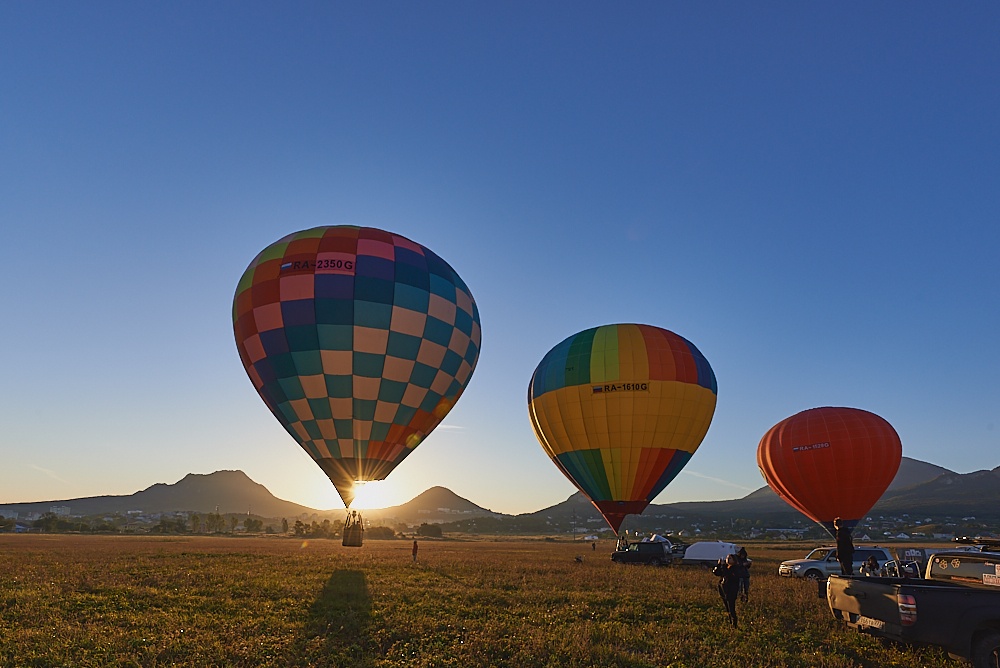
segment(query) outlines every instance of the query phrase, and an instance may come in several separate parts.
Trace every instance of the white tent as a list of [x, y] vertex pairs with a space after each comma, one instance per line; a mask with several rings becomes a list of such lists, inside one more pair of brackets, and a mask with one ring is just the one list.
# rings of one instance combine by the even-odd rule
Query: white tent
[[718, 541], [703, 541], [694, 543], [686, 548], [681, 564], [690, 564], [713, 565], [730, 554], [736, 554], [741, 547], [733, 543]]

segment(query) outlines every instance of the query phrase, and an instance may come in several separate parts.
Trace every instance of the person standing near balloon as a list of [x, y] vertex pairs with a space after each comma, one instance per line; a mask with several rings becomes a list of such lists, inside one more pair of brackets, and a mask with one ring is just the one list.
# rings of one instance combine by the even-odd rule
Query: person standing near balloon
[[736, 608], [736, 601], [739, 594], [741, 580], [747, 572], [734, 554], [729, 554], [724, 561], [720, 559], [712, 573], [720, 577], [718, 590], [726, 608], [731, 624], [734, 629], [738, 627], [738, 622]]
[[854, 547], [850, 529], [842, 525], [840, 517], [834, 519], [833, 524], [835, 531], [838, 559], [841, 566], [842, 575], [851, 575], [853, 571], [853, 563]]

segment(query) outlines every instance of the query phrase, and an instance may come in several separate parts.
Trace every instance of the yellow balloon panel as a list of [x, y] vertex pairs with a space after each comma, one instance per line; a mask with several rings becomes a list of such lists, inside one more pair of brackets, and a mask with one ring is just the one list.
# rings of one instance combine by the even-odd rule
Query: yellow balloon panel
[[700, 443], [714, 414], [716, 395], [709, 389], [688, 383], [672, 381], [650, 381], [646, 392], [595, 394], [591, 386], [571, 386], [548, 392], [533, 401], [531, 407], [536, 434], [548, 454], [553, 457], [575, 450], [637, 448], [668, 448], [693, 453]]

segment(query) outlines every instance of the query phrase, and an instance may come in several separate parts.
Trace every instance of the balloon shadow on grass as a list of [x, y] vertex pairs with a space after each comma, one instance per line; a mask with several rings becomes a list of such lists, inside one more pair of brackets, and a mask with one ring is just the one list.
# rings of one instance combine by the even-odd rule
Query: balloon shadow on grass
[[305, 624], [303, 637], [294, 644], [292, 651], [296, 659], [306, 662], [292, 665], [368, 667], [374, 665], [374, 653], [370, 634], [371, 616], [371, 601], [363, 572], [348, 570], [338, 570], [331, 575], [317, 598], [310, 607]]

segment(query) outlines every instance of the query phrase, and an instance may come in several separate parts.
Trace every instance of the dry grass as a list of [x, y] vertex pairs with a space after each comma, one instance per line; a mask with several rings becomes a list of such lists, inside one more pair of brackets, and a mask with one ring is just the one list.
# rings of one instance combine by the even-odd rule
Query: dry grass
[[4, 535], [0, 537], [0, 666], [348, 666], [689, 667], [725, 666], [794, 667], [955, 666], [940, 651], [890, 647], [838, 627], [812, 584], [779, 579], [775, 574], [778, 561], [805, 553], [750, 545], [755, 562], [750, 602], [740, 607], [742, 629], [730, 629], [709, 572], [691, 567], [659, 568], [611, 564], [608, 554], [612, 546], [535, 541], [420, 541], [420, 563], [412, 564], [409, 541], [368, 541], [363, 549], [342, 548], [336, 541], [303, 542], [280, 538], [168, 538]]

